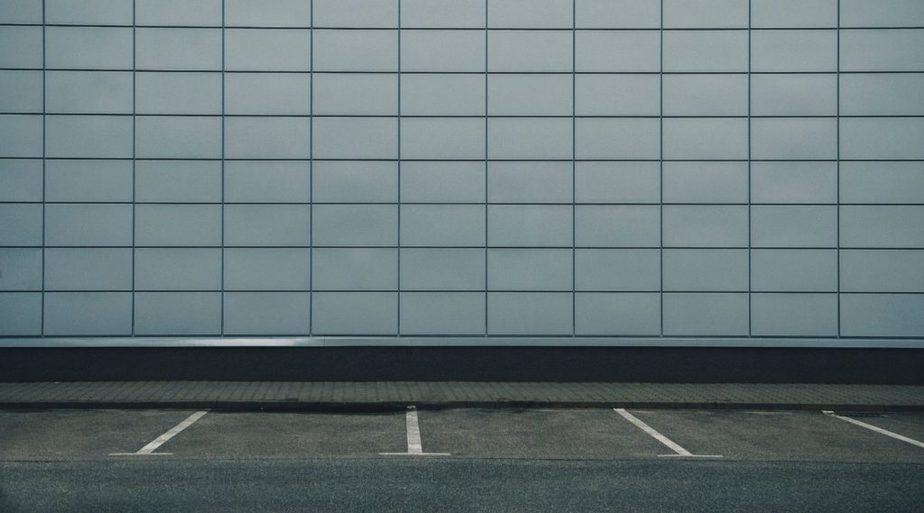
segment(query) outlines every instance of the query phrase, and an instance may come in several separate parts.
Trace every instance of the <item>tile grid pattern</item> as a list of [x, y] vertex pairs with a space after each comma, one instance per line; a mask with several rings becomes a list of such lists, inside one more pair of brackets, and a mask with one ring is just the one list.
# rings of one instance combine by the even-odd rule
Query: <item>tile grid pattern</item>
[[[139, 159], [137, 145], [144, 134], [135, 133], [140, 123], [158, 122], [157, 117], [170, 118], [171, 123], [181, 118], [195, 118], [193, 114], [182, 113], [153, 113], [147, 110], [148, 117], [138, 113], [138, 77], [153, 72], [154, 68], [139, 68], [135, 62], [138, 59], [137, 45], [132, 44], [131, 90], [131, 113], [110, 112], [103, 108], [102, 111], [61, 111], [48, 106], [46, 98], [51, 87], [54, 96], [60, 96], [60, 90], [54, 90], [46, 76], [53, 76], [57, 82], [63, 74], [80, 68], [85, 72], [105, 74], [106, 66], [77, 66], [76, 67], [48, 65], [46, 60], [51, 54], [45, 50], [49, 32], [70, 30], [70, 23], [59, 23], [61, 12], [55, 14], [58, 20], [46, 18], [44, 0], [41, 13], [42, 63], [42, 190], [41, 201], [0, 198], [6, 206], [27, 209], [30, 203], [41, 203], [41, 264], [39, 267], [41, 293], [39, 295], [39, 333], [35, 333], [34, 328], [0, 328], [0, 336], [30, 336], [43, 333], [47, 335], [126, 335], [119, 327], [110, 332], [110, 327], [94, 327], [89, 332], [70, 331], [67, 327], [81, 324], [87, 319], [68, 317], [50, 320], [46, 318], [46, 299], [55, 299], [56, 305], [52, 309], [60, 313], [61, 309], [80, 309], [71, 304], [61, 303], [63, 296], [77, 297], [79, 294], [125, 298], [133, 304], [129, 316], [132, 334], [136, 334], [135, 324], [139, 317], [137, 311], [145, 306], [135, 304], [136, 296], [148, 302], [153, 294], [168, 297], [170, 293], [137, 286], [138, 254], [144, 250], [164, 249], [185, 246], [187, 249], [199, 249], [207, 252], [212, 244], [179, 243], [181, 244], [149, 243], [135, 241], [140, 227], [147, 230], [142, 218], [150, 219], [154, 206], [161, 212], [175, 207], [177, 211], [189, 206], [187, 201], [139, 199], [139, 171], [135, 168], [143, 160], [158, 161], [165, 165], [182, 160], [193, 162], [218, 160], [221, 193], [218, 201], [198, 199], [197, 203], [204, 210], [218, 204], [221, 235], [217, 245], [220, 264], [217, 333], [208, 328], [208, 323], [199, 323], [205, 329], [176, 329], [170, 327], [142, 333], [155, 335], [211, 335], [222, 333], [233, 334], [224, 327], [227, 315], [225, 311], [233, 294], [294, 293], [310, 298], [317, 290], [330, 296], [341, 293], [341, 297], [359, 297], [359, 290], [370, 293], [367, 296], [378, 294], [376, 302], [394, 293], [395, 299], [384, 309], [394, 308], [395, 315], [386, 315], [384, 325], [393, 321], [396, 333], [439, 336], [443, 334], [439, 329], [427, 333], [401, 330], [402, 312], [406, 298], [442, 290], [448, 294], [457, 294], [444, 305], [443, 315], [452, 316], [458, 304], [453, 302], [464, 295], [472, 296], [479, 294], [484, 297], [484, 320], [480, 323], [483, 328], [476, 331], [465, 328], [463, 333], [445, 333], [457, 335], [804, 336], [807, 337], [845, 336], [921, 337], [921, 321], [913, 318], [921, 303], [921, 287], [916, 276], [910, 276], [911, 283], [904, 286], [896, 283], [896, 277], [884, 285], [877, 274], [885, 264], [868, 261], [870, 258], [859, 253], [874, 254], [892, 252], [887, 256], [898, 262], [900, 267], [913, 273], [916, 265], [920, 261], [921, 235], [901, 223], [903, 215], [912, 219], [921, 211], [921, 200], [914, 195], [920, 179], [905, 177], [904, 180], [919, 180], [911, 183], [904, 200], [863, 199], [842, 202], [841, 180], [841, 131], [846, 120], [855, 135], [859, 131], [870, 138], [873, 129], [857, 124], [865, 120], [885, 119], [891, 122], [903, 123], [912, 138], [919, 133], [920, 115], [916, 109], [910, 113], [895, 113], [885, 108], [879, 108], [884, 113], [862, 114], [855, 109], [841, 120], [841, 15], [839, 1], [834, 26], [793, 27], [761, 27], [760, 29], [751, 29], [753, 1], [748, 1], [747, 27], [722, 27], [708, 24], [699, 27], [684, 27], [682, 31], [677, 26], [665, 27], [666, 14], [662, 3], [658, 30], [660, 64], [657, 71], [659, 92], [657, 119], [659, 136], [657, 158], [641, 157], [617, 157], [612, 155], [594, 155], [593, 152], [579, 153], [579, 146], [588, 144], [586, 137], [593, 132], [602, 133], [606, 128], [615, 126], [612, 121], [629, 120], [643, 127], [644, 120], [653, 118], [651, 114], [579, 113], [579, 104], [584, 98], [578, 94], [581, 78], [600, 76], [608, 79], [645, 76], [653, 72], [624, 69], [604, 71], [582, 68], [579, 71], [579, 59], [587, 57], [577, 52], [582, 36], [596, 36], [606, 33], [608, 38], [621, 33], [644, 34], [651, 27], [578, 27], [578, 0], [570, 2], [571, 27], [546, 27], [541, 22], [524, 26], [489, 26], [488, 12], [493, 4], [505, 4], [503, 0], [485, 0], [484, 73], [475, 73], [470, 71], [442, 70], [444, 75], [482, 75], [485, 90], [484, 106], [484, 202], [442, 200], [444, 206], [457, 208], [454, 215], [447, 208], [443, 212], [443, 222], [453, 217], [458, 225], [461, 219], [471, 219], [458, 214], [465, 207], [484, 207], [484, 240], [480, 244], [462, 243], [460, 245], [442, 240], [432, 234], [411, 236], [411, 241], [430, 238], [432, 243], [408, 242], [408, 237], [402, 236], [406, 228], [410, 235], [412, 227], [407, 226], [414, 216], [435, 217], [433, 208], [440, 200], [404, 201], [402, 179], [407, 171], [403, 163], [416, 164], [431, 161], [464, 163], [470, 160], [463, 157], [455, 158], [451, 155], [421, 155], [418, 148], [413, 148], [408, 156], [401, 143], [406, 140], [401, 128], [423, 126], [420, 122], [441, 118], [444, 121], [464, 122], [469, 117], [481, 118], [481, 115], [461, 115], [405, 113], [402, 106], [402, 76], [409, 77], [435, 75], [437, 70], [405, 69], [401, 63], [401, 42], [409, 34], [417, 38], [416, 33], [446, 33], [446, 36], [467, 31], [478, 31], [478, 27], [430, 27], [429, 29], [414, 27], [418, 31], [401, 26], [401, 5], [397, 5], [397, 28], [367, 27], [361, 21], [357, 27], [338, 27], [336, 23], [317, 30], [330, 34], [335, 32], [373, 33], [384, 31], [395, 32], [398, 64], [394, 72], [376, 71], [370, 69], [322, 70], [321, 75], [336, 75], [339, 70], [344, 75], [367, 77], [391, 74], [395, 77], [397, 107], [396, 114], [332, 112], [330, 109], [323, 114], [315, 114], [315, 24], [313, 19], [314, 3], [311, 2], [311, 22], [307, 27], [263, 27], [260, 22], [227, 28], [224, 18], [227, 9], [223, 0], [221, 9], [221, 105], [219, 114], [221, 139], [219, 158], [152, 157], [149, 154]], [[306, 206], [309, 220], [318, 227], [314, 197], [306, 202], [267, 201], [230, 201], [226, 198], [229, 177], [225, 172], [226, 160], [229, 165], [269, 159], [287, 163], [289, 161], [300, 161], [308, 164], [307, 178], [311, 193], [316, 193], [315, 161], [326, 164], [352, 161], [354, 163], [395, 164], [395, 203], [383, 200], [343, 200], [317, 202], [326, 213], [330, 213], [328, 207], [367, 209], [369, 212], [391, 212], [397, 224], [393, 245], [388, 242], [363, 244], [335, 241], [329, 244], [319, 244], [317, 247], [323, 250], [342, 249], [341, 256], [352, 250], [355, 256], [360, 248], [393, 254], [396, 270], [392, 286], [360, 286], [341, 280], [342, 286], [316, 287], [315, 280], [326, 273], [307, 273], [307, 287], [288, 288], [285, 285], [247, 286], [226, 294], [226, 279], [231, 271], [226, 268], [226, 256], [238, 250], [268, 251], [307, 249], [308, 267], [315, 269], [316, 234], [309, 226], [307, 244], [286, 244], [264, 242], [226, 244], [226, 230], [238, 224], [229, 224], [226, 213], [236, 210], [240, 213], [234, 223], [241, 222], [242, 207], [267, 207], [263, 212], [285, 213], [284, 207]], [[225, 56], [225, 44], [237, 33], [265, 30], [266, 32], [302, 30], [308, 34], [311, 58], [308, 64], [309, 109], [304, 115], [300, 114], [270, 112], [256, 113], [250, 112], [242, 117], [239, 112], [225, 112], [233, 98], [226, 96], [225, 87], [234, 86], [237, 75], [266, 75], [283, 70], [281, 74], [299, 73], [290, 69], [237, 70], [243, 73], [225, 72], [228, 57], [233, 58], [233, 55]], [[54, 124], [57, 131], [62, 123], [85, 123], [84, 128], [92, 128], [91, 124], [101, 118], [117, 117], [131, 115], [131, 205], [125, 205], [125, 201], [69, 200], [61, 199], [60, 191], [54, 201], [48, 201], [47, 190], [49, 180], [60, 181], [60, 171], [49, 177], [45, 166], [54, 162], [55, 168], [70, 163], [79, 163], [80, 159], [94, 162], [119, 161], [124, 157], [72, 155], [70, 159], [57, 148], [49, 157], [47, 146], [49, 124]], [[499, 67], [489, 68], [488, 56], [493, 51], [487, 43], [497, 37], [501, 45], [509, 45], [510, 41], [503, 38], [529, 37], [531, 32], [551, 38], [559, 31], [571, 31], [570, 98], [570, 112], [551, 114], [549, 112], [522, 113], [507, 105], [507, 114], [494, 108], [488, 95], [490, 90], [494, 98], [496, 85], [503, 92], [503, 80], [523, 77], [536, 77], [533, 87], [548, 86], [537, 79], [553, 79], [557, 75], [567, 75], [563, 67], [550, 72]], [[606, 241], [584, 239], [590, 241], [582, 244], [579, 238], [581, 230], [604, 230], [626, 220], [613, 217], [596, 219], [599, 225], [588, 224], [592, 212], [604, 212], [618, 206], [620, 215], [627, 215], [627, 212], [639, 212], [655, 206], [650, 200], [622, 199], [621, 201], [610, 198], [595, 201], [579, 198], [579, 165], [653, 162], [657, 165], [660, 191], [657, 202], [659, 238], [657, 246], [647, 243], [626, 243], [621, 239], [609, 237]], [[657, 248], [659, 263], [657, 291], [659, 307], [656, 313], [660, 317], [660, 326], [652, 333], [647, 327], [638, 332], [626, 331], [625, 320], [618, 317], [625, 304], [592, 303], [602, 309], [604, 315], [589, 321], [578, 317], [590, 311], [589, 308], [580, 308], [579, 299], [597, 300], [608, 295], [620, 299], [641, 297], [656, 291], [648, 286], [626, 286], [624, 283], [601, 287], [598, 291], [579, 286], [578, 274], [585, 271], [578, 259], [596, 252], [598, 255], [610, 250], [611, 254], [624, 256]], [[469, 287], [405, 287], [402, 283], [402, 257], [408, 254], [408, 249], [424, 251], [456, 250], [466, 246], [473, 251], [480, 249], [484, 256], [484, 290]], [[720, 70], [679, 70], [675, 66], [670, 73], [664, 73], [665, 34], [670, 33], [672, 38], [693, 36], [695, 33], [702, 33], [703, 37], [728, 33], [734, 36], [747, 29], [747, 72]], [[265, 118], [273, 121], [294, 121], [306, 117], [311, 120], [307, 125], [307, 161], [288, 157], [226, 155], [226, 131], [240, 122], [234, 119], [246, 119], [249, 124]], [[744, 74], [747, 82], [747, 111], [745, 117], [740, 113], [729, 114], [727, 111], [718, 111], [716, 114], [697, 112], [693, 114], [665, 113], [665, 79], [674, 84], [677, 80], [705, 80], [714, 75], [717, 80]], [[787, 112], [782, 114], [767, 114], [766, 104], [760, 114], [752, 115], [752, 96], [761, 85], [754, 82], [760, 77], [760, 82], [789, 76], [804, 78], [825, 78], [833, 74], [835, 100], [834, 112], [808, 114]], [[818, 71], [818, 67], [799, 68], [798, 63], [790, 64], [795, 69], [765, 68], [758, 71], [752, 70], [752, 40], [760, 35], [761, 39], [773, 32], [789, 31], [785, 36], [790, 38], [803, 38], [803, 34], [810, 34], [811, 38], [833, 32], [836, 46], [834, 73]], [[679, 164], [692, 166], [701, 162], [711, 162], [715, 166], [743, 163], [747, 166], [746, 180], [747, 201], [665, 198], [665, 184], [675, 178]], [[331, 126], [328, 122], [345, 122], [350, 120], [393, 126], [398, 136], [393, 140], [397, 149], [396, 158], [329, 154], [319, 159], [315, 152], [315, 128], [320, 120], [328, 132]], [[755, 202], [753, 181], [760, 173], [767, 173], [767, 166], [778, 166], [775, 172], [782, 172], [783, 164], [801, 162], [819, 167], [830, 161], [835, 179], [833, 201], [813, 199], [809, 201], [779, 197], [776, 200], [763, 196]], [[60, 271], [57, 276], [50, 276], [61, 262], [61, 253], [67, 250], [107, 248], [110, 255], [125, 249], [130, 253], [130, 290], [104, 283], [96, 287], [91, 284], [76, 287], [71, 285], [48, 286], [48, 280], [57, 284], [63, 283]], [[675, 143], [678, 129], [681, 133], [686, 120], [707, 122], [706, 125], [721, 130], [745, 118], [747, 135], [747, 157], [745, 159], [702, 155], [688, 149], [688, 155], [677, 155], [676, 147], [671, 155], [665, 155], [665, 125], [669, 124], [668, 137], [673, 137]], [[800, 287], [798, 285], [782, 287], [780, 290], [769, 290], [765, 287], [754, 287], [755, 267], [759, 263], [766, 266], [767, 261], [779, 265], [782, 260], [777, 255], [791, 254], [788, 257], [828, 253], [827, 248], [834, 254], [835, 277], [831, 285]], [[96, 222], [92, 218], [79, 219], [91, 207], [110, 205], [109, 211], [100, 209], [96, 215], [109, 218], [110, 214], [117, 214], [120, 206], [129, 206], [130, 218], [131, 245], [117, 243], [77, 243], [66, 240], [62, 243], [49, 242], [47, 240], [53, 224], [60, 225], [63, 216], [78, 224]], [[569, 329], [558, 332], [559, 327], [550, 330], [513, 325], [495, 330], [489, 319], [493, 311], [488, 303], [489, 296], [508, 302], [505, 315], [496, 314], [498, 323], [508, 318], [523, 318], [530, 315], [540, 316], [549, 309], [558, 310], [555, 302], [544, 305], [532, 303], [530, 299], [519, 304], [510, 303], [514, 298], [546, 299], [565, 296], [559, 293], [569, 289], [554, 283], [554, 269], [559, 263], [551, 255], [563, 255], [565, 251], [570, 253], [570, 319], [562, 318], [558, 326], [564, 327], [570, 324]], [[523, 189], [519, 198], [505, 190], [503, 181], [495, 183], [491, 179], [500, 175], [495, 172], [503, 167], [526, 161], [538, 164], [554, 164], [557, 161], [570, 164], [570, 196], [560, 195], [559, 199], [536, 198], [536, 192], [527, 190], [530, 184], [516, 182]], [[570, 208], [570, 245], [542, 240], [542, 235], [531, 239], [506, 239], [515, 241], [508, 244], [489, 241], [490, 235], [496, 230], [494, 222], [510, 222], [510, 216], [501, 213], [514, 214], [530, 218], [530, 212], [553, 211], [556, 207]], [[689, 239], [686, 242], [665, 241], [665, 224], [670, 221], [673, 228], [668, 231], [671, 235], [676, 232], [677, 218], [705, 212], [733, 218], [742, 206], [747, 212], [747, 242], [744, 248], [738, 241], [719, 242]], [[751, 147], [756, 136], [765, 136], [775, 130], [806, 130], [794, 122], [835, 121], [831, 124], [834, 132], [832, 157], [798, 154], [799, 146], [790, 140], [794, 155], [767, 152], [764, 147], [761, 154], [754, 155], [755, 148]], [[511, 139], [522, 137], [524, 133], [510, 130], [505, 138], [492, 139], [492, 131], [500, 133], [511, 127], [523, 131], [523, 126], [531, 126], [537, 131], [550, 128], [558, 118], [571, 118], [570, 158], [546, 157], [537, 153], [527, 155], [504, 154], [504, 146]], [[727, 274], [734, 274], [742, 249], [747, 249], [746, 300], [744, 310], [738, 311], [734, 305], [721, 301], [706, 306], [706, 313], [718, 312], [714, 318], [705, 320], [718, 325], [714, 331], [696, 331], [704, 328], [696, 325], [695, 303], [733, 297], [744, 291], [741, 286], [721, 284], [722, 273], [730, 269]], [[851, 150], [846, 161], [852, 165], [872, 161], [906, 163], [906, 167], [920, 164], [921, 156], [916, 151], [878, 141], [867, 152]], [[901, 70], [897, 64], [875, 69], [873, 64], [855, 65], [848, 73], [860, 75], [860, 70], [869, 74], [911, 75], [918, 69], [914, 56], [905, 58], [911, 65]], [[796, 332], [785, 332], [781, 322], [794, 313], [786, 310], [785, 302], [799, 302], [808, 310], [817, 313], [812, 319], [798, 319], [803, 324], [795, 328]], [[1, 297], [11, 313], [21, 304], [15, 297], [35, 293], [36, 287], [9, 285], [0, 281]], [[835, 233], [833, 242], [819, 242], [820, 239], [806, 238], [805, 234], [786, 233], [786, 230], [797, 229], [800, 223], [814, 224], [826, 230], [830, 225]], [[866, 257], [858, 264], [863, 268], [846, 298], [841, 293], [844, 279], [841, 268], [844, 262]], [[325, 314], [332, 317], [349, 317], [344, 312], [351, 310], [361, 318], [363, 308], [381, 309], [381, 304], [331, 303]], [[894, 28], [891, 23], [881, 27], [873, 23], [870, 28], [861, 28], [855, 24], [845, 31], [858, 35], [860, 32], [916, 33], [922, 30], [917, 26]], [[386, 328], [348, 332], [338, 326], [322, 329], [322, 334], [390, 335], [395, 333]], [[136, 13], [133, 11], [142, 0], [132, 2], [131, 38], [134, 44], [142, 30], [150, 34], [153, 29], [144, 24], [142, 29], [136, 28]], [[175, 294], [200, 294], [198, 299], [215, 288], [208, 287], [179, 287], [174, 289]], [[3, 256], [10, 259], [11, 251], [35, 247], [30, 244], [7, 243], [6, 239], [0, 239], [0, 244], [7, 252]], [[506, 285], [493, 283], [515, 273], [517, 267], [532, 268], [535, 274], [515, 276]], [[311, 320], [305, 324], [305, 329], [313, 330], [315, 298], [302, 301]], [[772, 315], [767, 326], [755, 331], [755, 310]], [[851, 226], [854, 243], [847, 244], [848, 250], [842, 252], [842, 225]], [[813, 128], [799, 135], [805, 138], [825, 138], [818, 135], [826, 129], [826, 124], [815, 123]], [[66, 270], [76, 275], [88, 269], [100, 273], [85, 261], [79, 265], [69, 262]], [[129, 27], [111, 23], [87, 23], [83, 28], [116, 29]], [[214, 24], [184, 26], [180, 31], [214, 30]], [[709, 267], [706, 261], [717, 257], [724, 262], [727, 269], [717, 270]], [[27, 117], [32, 111], [2, 110], [6, 117]], [[777, 231], [788, 235], [774, 240], [762, 226], [775, 226]], [[851, 318], [865, 312], [871, 328], [852, 321]], [[304, 334], [301, 328], [281, 333], [258, 330], [250, 334]], [[706, 284], [695, 282], [696, 275], [710, 275], [717, 279]], [[747, 320], [739, 325], [726, 323], [745, 311]], [[508, 231], [529, 231], [528, 224], [507, 225]], [[3, 23], [2, 28], [35, 27], [27, 23]], [[603, 267], [616, 269], [627, 266], [610, 259]], [[831, 304], [836, 309], [829, 319], [821, 318], [822, 311], [826, 312]], [[842, 312], [841, 299], [850, 299], [850, 312]], [[21, 66], [1, 66], [4, 71], [35, 68]], [[506, 272], [489, 272], [490, 265], [495, 262]], [[873, 231], [893, 232], [888, 238], [878, 238]], [[54, 262], [46, 262], [46, 252], [58, 253]], [[550, 218], [535, 218], [524, 222], [556, 222]], [[18, 160], [19, 155], [0, 155], [7, 162]], [[681, 315], [670, 319], [666, 331], [664, 314]], [[665, 177], [665, 165], [670, 164], [673, 177]], [[510, 257], [505, 264], [498, 257], [506, 251]], [[591, 132], [581, 131], [581, 125], [595, 127]], [[841, 323], [851, 321], [851, 327], [844, 332]], [[12, 275], [14, 280], [17, 268], [5, 273], [7, 279]], [[898, 130], [899, 125], [884, 125], [886, 129]], [[271, 301], [260, 306], [270, 312]], [[458, 132], [446, 131], [443, 135], [460, 135]], [[55, 327], [51, 333], [43, 332], [50, 325]], [[700, 145], [715, 144], [709, 141], [699, 141]], [[811, 112], [817, 106], [809, 106], [805, 112]], [[492, 199], [507, 193], [506, 199]], [[755, 307], [751, 299], [762, 301]], [[51, 238], [61, 240], [60, 232]], [[536, 181], [547, 175], [536, 174]], [[54, 213], [51, 223], [45, 218]], [[56, 146], [62, 143], [60, 138], [55, 139]], [[356, 268], [353, 273], [369, 270]], [[679, 280], [680, 285], [666, 279]], [[532, 193], [532, 199], [522, 199]], [[437, 124], [430, 124], [429, 128], [438, 127]], [[687, 276], [678, 278], [678, 272]], [[192, 73], [204, 71], [196, 68]], [[881, 179], [884, 182], [889, 180], [888, 176]], [[764, 244], [754, 242], [760, 238]], [[578, 325], [585, 321], [584, 329]], [[846, 214], [851, 214], [850, 219], [845, 219]], [[130, 296], [118, 292], [130, 292]], [[775, 87], [778, 92], [785, 88]], [[528, 124], [532, 119], [538, 123]], [[76, 121], [68, 121], [67, 118], [74, 118]], [[1, 180], [9, 175], [0, 175]], [[706, 220], [715, 223], [715, 218]], [[882, 207], [878, 212], [872, 209]], [[671, 257], [666, 264], [665, 257]], [[797, 87], [790, 83], [787, 87]], [[834, 219], [829, 223], [828, 216]], [[158, 318], [153, 316], [156, 325]], [[55, 105], [60, 106], [60, 100]]]

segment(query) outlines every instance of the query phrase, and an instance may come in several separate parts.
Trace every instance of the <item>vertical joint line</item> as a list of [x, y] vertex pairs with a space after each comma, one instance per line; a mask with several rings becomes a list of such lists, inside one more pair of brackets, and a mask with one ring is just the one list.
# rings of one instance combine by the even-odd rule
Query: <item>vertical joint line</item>
[[841, 211], [840, 188], [841, 175], [840, 170], [840, 62], [841, 58], [840, 49], [841, 7], [841, 1], [837, 0], [837, 7], [836, 19], [836, 142], [836, 154], [835, 158], [836, 174], [836, 198], [836, 270], [837, 279], [836, 288], [836, 313], [837, 317], [836, 335], [839, 339], [842, 333], [841, 328], [841, 258], [840, 215]]
[[309, 256], [308, 260], [309, 276], [308, 319], [308, 333], [311, 337], [313, 333], [313, 302], [314, 298], [313, 283], [313, 250], [314, 220], [313, 205], [314, 201], [313, 178], [313, 133], [314, 127], [313, 120], [314, 116], [313, 109], [314, 87], [313, 77], [314, 53], [314, 44], [313, 40], [314, 22], [313, 10], [314, 0], [310, 0], [309, 11], [309, 121], [308, 141], [309, 173], [308, 190], [309, 204]]
[[136, 107], [137, 103], [136, 94], [137, 90], [136, 85], [136, 71], [137, 65], [136, 60], [137, 56], [136, 45], [136, 22], [137, 0], [133, 0], [132, 5], [132, 167], [132, 212], [131, 216], [132, 228], [132, 247], [131, 251], [132, 263], [131, 288], [131, 336], [134, 337], [136, 333], [135, 319], [136, 259], [136, 199], [137, 195], [136, 178]]
[[488, 150], [489, 138], [488, 134], [489, 124], [489, 106], [488, 101], [489, 59], [488, 47], [489, 43], [489, 31], [488, 27], [489, 17], [488, 11], [489, 7], [489, 0], [485, 0], [484, 4], [485, 8], [485, 25], [484, 29], [485, 35], [484, 72], [484, 91], [485, 95], [484, 106], [484, 116], [485, 121], [484, 128], [485, 139], [484, 144], [484, 209], [485, 220], [484, 263], [484, 274], [485, 278], [484, 287], [485, 292], [484, 321], [484, 336], [487, 337], [489, 332], [488, 317], [489, 312], [488, 273], [488, 253], [489, 249], [488, 232], [489, 215], [488, 214], [489, 207], [488, 202], [488, 171], [489, 167]]
[[397, 316], [396, 322], [397, 336], [401, 336], [401, 306], [402, 301], [401, 290], [401, 209], [401, 177], [402, 173], [401, 158], [401, 117], [402, 113], [401, 98], [401, 8], [402, 0], [398, 0], [397, 11], [397, 122], [397, 221], [398, 225], [397, 238]]
[[659, 274], [659, 301], [660, 319], [659, 336], [664, 337], [664, 244], [664, 179], [663, 166], [664, 162], [663, 151], [663, 96], [664, 30], [664, 0], [661, 0], [659, 18]]
[[752, 213], [751, 209], [752, 197], [751, 185], [752, 177], [752, 170], [751, 115], [751, 82], [752, 60], [752, 1], [748, 0], [748, 44], [747, 42], [748, 58], [747, 91], [747, 154], [748, 158], [747, 165], [748, 213], [748, 297], [747, 301], [748, 309], [748, 336], [753, 336], [752, 321], [752, 219]]
[[222, 10], [221, 15], [221, 162], [220, 166], [221, 184], [221, 211], [220, 215], [221, 223], [221, 259], [220, 263], [221, 269], [221, 279], [220, 283], [221, 287], [220, 298], [220, 335], [224, 337], [225, 289], [225, 102], [225, 76], [226, 58], [225, 54], [226, 48], [225, 7], [225, 0], [222, 0], [221, 7]]
[[572, 336], [576, 336], [576, 6], [577, 0], [572, 0], [572, 70], [571, 74], [572, 82], [572, 110], [571, 114], [572, 130], [572, 153], [571, 158], [572, 184], [572, 245], [571, 249], [572, 265], [572, 288], [571, 292], [572, 306]]
[[42, 230], [41, 239], [42, 243], [41, 260], [41, 267], [42, 289], [40, 301], [41, 305], [39, 334], [43, 337], [45, 336], [45, 301], [46, 279], [45, 266], [46, 268], [46, 241], [45, 237], [46, 229], [46, 160], [47, 156], [46, 143], [46, 124], [47, 120], [46, 95], [46, 34], [47, 30], [46, 25], [46, 1], [42, 0], [42, 212], [41, 216], [42, 222]]

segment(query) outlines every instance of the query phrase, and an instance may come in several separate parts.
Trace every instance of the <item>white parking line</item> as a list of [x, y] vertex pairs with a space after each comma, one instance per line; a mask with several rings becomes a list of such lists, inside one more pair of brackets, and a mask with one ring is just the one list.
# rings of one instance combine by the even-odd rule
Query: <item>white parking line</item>
[[194, 413], [181, 422], [134, 453], [110, 453], [110, 456], [153, 456], [170, 455], [173, 453], [155, 453], [154, 451], [168, 441], [206, 415], [207, 411], [199, 411]]
[[661, 457], [676, 457], [699, 458], [721, 458], [721, 455], [701, 455], [693, 454], [681, 446], [660, 433], [641, 420], [636, 417], [623, 408], [614, 408], [614, 411], [634, 425], [651, 436], [659, 442], [672, 450], [675, 454], [658, 455]]
[[410, 405], [406, 414], [406, 420], [407, 452], [399, 453], [380, 453], [380, 455], [391, 456], [449, 456], [451, 453], [425, 453], [423, 450], [416, 406]]
[[910, 438], [878, 427], [852, 418], [836, 414], [832, 411], [824, 410], [823, 413], [828, 416], [839, 419], [858, 426], [878, 433], [913, 445], [924, 449], [924, 442], [918, 441]]

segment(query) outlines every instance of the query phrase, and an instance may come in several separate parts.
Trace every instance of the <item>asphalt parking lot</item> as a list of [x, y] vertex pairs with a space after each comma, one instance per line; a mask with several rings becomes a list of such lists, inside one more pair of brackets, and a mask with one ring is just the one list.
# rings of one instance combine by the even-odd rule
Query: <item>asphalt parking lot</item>
[[0, 511], [225, 511], [248, 507], [272, 511], [565, 511], [609, 511], [615, 500], [627, 511], [799, 511], [812, 502], [814, 511], [924, 511], [924, 412], [861, 414], [803, 411], [565, 409], [417, 409], [410, 405], [406, 411], [331, 413], [196, 411], [192, 410], [82, 410], [0, 411]]

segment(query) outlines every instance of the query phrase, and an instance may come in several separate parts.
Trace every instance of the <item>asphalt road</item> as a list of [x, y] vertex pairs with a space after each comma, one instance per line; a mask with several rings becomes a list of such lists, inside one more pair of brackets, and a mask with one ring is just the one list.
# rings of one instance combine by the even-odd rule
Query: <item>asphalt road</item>
[[[0, 411], [0, 512], [275, 512], [464, 512], [615, 512], [756, 512], [924, 512], [924, 447], [913, 444], [924, 439], [924, 413], [831, 416], [818, 412], [782, 412], [663, 410], [620, 412], [604, 408], [576, 410], [448, 410], [338, 414], [105, 410], [93, 411]], [[908, 439], [900, 440], [843, 419], [851, 419]]]

